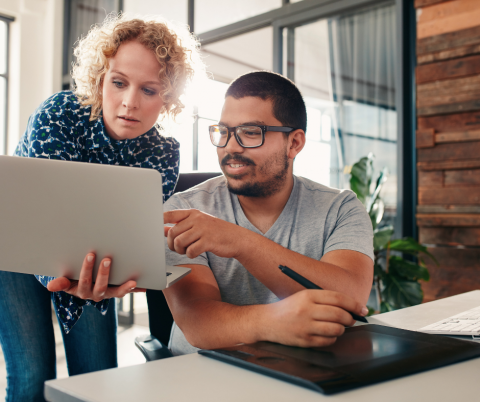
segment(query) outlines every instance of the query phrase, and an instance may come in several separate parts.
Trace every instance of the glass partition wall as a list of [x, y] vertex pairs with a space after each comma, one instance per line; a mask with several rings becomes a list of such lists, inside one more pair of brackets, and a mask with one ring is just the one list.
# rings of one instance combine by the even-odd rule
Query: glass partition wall
[[397, 123], [395, 79], [395, 51], [396, 47], [395, 22], [395, 5], [386, 5], [353, 13], [320, 20], [297, 27], [284, 29], [284, 37], [293, 42], [293, 46], [287, 47], [285, 60], [289, 77], [293, 79], [301, 91], [306, 102], [308, 121], [306, 146], [295, 162], [295, 173], [326, 185], [338, 188], [348, 188], [350, 166], [371, 152], [375, 157], [375, 170], [377, 174], [384, 167], [388, 167], [389, 177], [382, 194], [386, 207], [388, 217], [394, 219], [397, 201]]
[[[388, 167], [389, 177], [382, 194], [386, 209], [385, 221], [392, 223], [396, 216], [398, 199], [397, 186], [397, 86], [398, 76], [396, 65], [398, 42], [396, 22], [397, 3], [381, 1], [351, 1], [305, 0], [238, 22], [231, 13], [219, 14], [211, 27], [217, 29], [199, 34], [202, 44], [202, 53], [212, 80], [205, 85], [204, 97], [197, 97], [193, 111], [197, 118], [193, 126], [193, 142], [182, 138], [182, 171], [190, 170], [219, 171], [214, 147], [209, 143], [207, 126], [218, 121], [227, 84], [240, 74], [255, 70], [269, 70], [279, 72], [293, 80], [302, 92], [307, 106], [307, 144], [295, 160], [294, 173], [311, 179], [325, 185], [340, 188], [349, 188], [349, 168], [354, 163], [371, 152], [375, 157], [375, 169], [377, 173], [384, 167]], [[195, 1], [195, 26], [201, 32], [205, 31], [203, 14], [196, 14], [199, 2]], [[218, 19], [234, 22], [218, 29]]]

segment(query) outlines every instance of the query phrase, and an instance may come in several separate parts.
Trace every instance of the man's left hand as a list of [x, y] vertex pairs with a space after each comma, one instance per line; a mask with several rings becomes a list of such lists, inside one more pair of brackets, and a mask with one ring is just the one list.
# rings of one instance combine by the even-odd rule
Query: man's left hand
[[220, 257], [229, 258], [237, 258], [243, 247], [242, 244], [254, 233], [246, 229], [195, 209], [187, 210], [175, 210], [164, 213], [164, 224], [172, 223], [176, 225], [172, 227], [165, 225], [164, 232], [170, 249], [180, 254], [185, 254], [190, 258], [194, 258], [204, 252], [208, 251]]

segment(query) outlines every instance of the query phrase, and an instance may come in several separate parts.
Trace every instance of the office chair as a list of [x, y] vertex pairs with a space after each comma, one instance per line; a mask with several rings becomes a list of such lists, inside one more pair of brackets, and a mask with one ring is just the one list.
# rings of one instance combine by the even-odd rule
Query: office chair
[[[167, 346], [169, 341], [172, 326], [174, 320], [162, 291], [154, 290], [147, 290], [146, 294], [147, 300], [149, 321], [150, 335], [139, 336], [135, 340], [135, 345], [142, 353], [147, 361], [152, 361], [173, 356]], [[220, 172], [213, 173], [195, 172], [190, 173], [180, 173], [178, 181], [174, 193], [185, 191], [207, 180], [221, 175]]]

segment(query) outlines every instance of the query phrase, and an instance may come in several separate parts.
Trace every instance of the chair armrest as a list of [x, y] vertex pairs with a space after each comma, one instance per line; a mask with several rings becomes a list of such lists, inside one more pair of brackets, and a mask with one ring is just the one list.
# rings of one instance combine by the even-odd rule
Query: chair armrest
[[152, 361], [165, 358], [172, 357], [173, 356], [169, 349], [154, 336], [150, 335], [143, 335], [135, 338], [135, 344], [138, 349], [142, 352], [147, 361]]

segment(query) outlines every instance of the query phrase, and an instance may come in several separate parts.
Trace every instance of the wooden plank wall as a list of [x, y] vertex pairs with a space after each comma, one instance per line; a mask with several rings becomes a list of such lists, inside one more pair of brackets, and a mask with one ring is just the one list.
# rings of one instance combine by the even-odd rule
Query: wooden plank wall
[[417, 18], [417, 61], [416, 76], [417, 98], [417, 131], [416, 136], [418, 183], [417, 223], [419, 227], [419, 239], [421, 243], [435, 245], [429, 249], [440, 263], [438, 267], [429, 263], [431, 281], [423, 285], [426, 301], [432, 300], [480, 288], [480, 0], [416, 0]]

